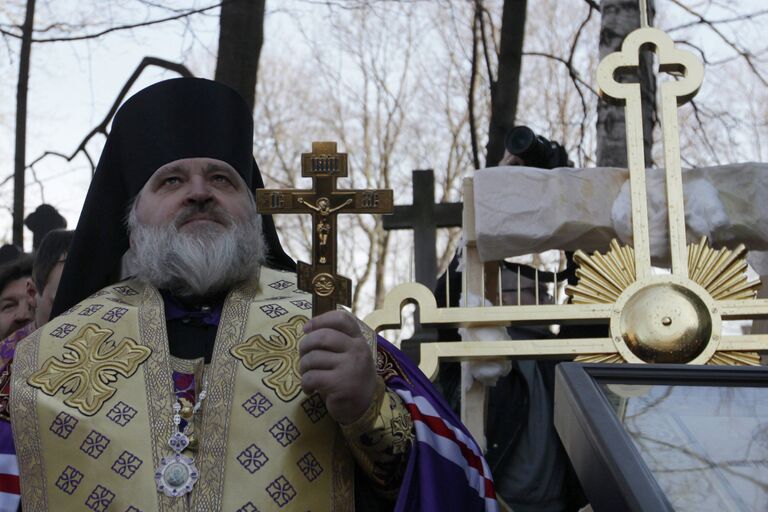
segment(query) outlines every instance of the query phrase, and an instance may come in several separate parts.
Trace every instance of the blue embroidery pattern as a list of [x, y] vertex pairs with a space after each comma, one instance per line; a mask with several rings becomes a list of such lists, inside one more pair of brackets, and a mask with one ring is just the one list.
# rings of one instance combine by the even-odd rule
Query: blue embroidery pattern
[[259, 512], [257, 507], [251, 502], [250, 501], [244, 505], [235, 512]]
[[259, 391], [242, 404], [243, 408], [254, 417], [257, 418], [272, 407], [274, 405], [263, 395]]
[[279, 280], [279, 281], [269, 284], [269, 286], [277, 290], [282, 290], [287, 288], [293, 285], [293, 283], [289, 281], [283, 280]]
[[64, 412], [60, 412], [53, 421], [49, 429], [52, 432], [63, 439], [67, 439], [74, 429], [78, 422], [78, 420], [72, 416]]
[[265, 314], [271, 318], [276, 318], [287, 314], [287, 310], [278, 304], [268, 304], [263, 306], [260, 306], [260, 308]]
[[106, 313], [101, 317], [103, 320], [111, 322], [111, 323], [115, 323], [123, 317], [128, 310], [127, 308], [117, 307], [113, 307]]
[[124, 286], [117, 286], [112, 289], [116, 291], [116, 292], [126, 296], [134, 296], [138, 294], [138, 291], [128, 286], [122, 285]]
[[296, 426], [287, 417], [286, 416], [269, 429], [269, 431], [276, 440], [284, 447], [288, 446], [288, 445], [299, 437], [300, 433]]
[[72, 495], [80, 484], [83, 478], [83, 474], [73, 467], [68, 465], [57, 479], [56, 486], [65, 493]]
[[96, 512], [105, 512], [115, 497], [114, 493], [108, 489], [100, 485], [98, 485], [90, 494], [85, 503], [88, 508]]
[[266, 489], [271, 498], [282, 508], [296, 496], [296, 491], [290, 483], [284, 476], [280, 476], [269, 485]]
[[108, 411], [107, 418], [114, 422], [120, 426], [123, 427], [128, 424], [137, 413], [137, 410], [122, 401], [120, 401]]
[[94, 314], [104, 307], [103, 306], [102, 304], [92, 304], [83, 309], [79, 314], [79, 315], [84, 316], [90, 316]]
[[308, 310], [312, 308], [312, 306], [311, 302], [304, 300], [293, 300], [289, 302], [300, 309]]
[[301, 405], [303, 409], [312, 422], [316, 423], [326, 415], [327, 411], [321, 398], [318, 394], [314, 394], [303, 401]]
[[102, 434], [94, 430], [92, 430], [86, 437], [79, 449], [94, 459], [98, 459], [104, 451], [110, 442], [109, 438]]
[[252, 444], [240, 453], [237, 458], [238, 462], [248, 471], [252, 474], [263, 467], [269, 459], [268, 458], [265, 453], [254, 444]]
[[304, 456], [300, 458], [297, 464], [299, 468], [304, 475], [310, 482], [315, 480], [323, 471], [323, 469], [317, 460], [312, 454], [311, 452], [307, 452]]
[[63, 338], [75, 330], [76, 326], [68, 323], [64, 323], [53, 330], [50, 334], [51, 335], [58, 338]]
[[118, 458], [113, 464], [111, 468], [114, 471], [119, 475], [129, 480], [144, 462], [141, 459], [127, 451], [123, 451]]

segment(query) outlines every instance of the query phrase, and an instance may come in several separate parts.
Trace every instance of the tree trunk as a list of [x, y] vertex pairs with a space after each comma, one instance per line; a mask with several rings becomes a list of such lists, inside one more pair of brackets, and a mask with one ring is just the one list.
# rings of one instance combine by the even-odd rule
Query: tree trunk
[[263, 28], [265, 8], [265, 0], [234, 0], [223, 3], [221, 8], [219, 42], [215, 80], [230, 86], [242, 95], [252, 112], [254, 108], [258, 66], [261, 48], [263, 43]]
[[489, 138], [487, 146], [486, 167], [495, 166], [502, 159], [504, 152], [504, 139], [508, 131], [514, 126], [519, 93], [519, 79], [521, 71], [521, 67], [527, 4], [527, 0], [505, 0], [503, 6], [497, 81], [491, 83], [491, 114], [489, 130]]
[[16, 123], [15, 146], [13, 224], [12, 231], [13, 243], [23, 249], [23, 229], [25, 189], [26, 149], [26, 130], [28, 89], [35, 5], [35, 0], [28, 0], [27, 3], [24, 24], [22, 28], [22, 38], [19, 65], [19, 74], [16, 99]]
[[[597, 135], [597, 166], [603, 166], [627, 168], [627, 155], [624, 106], [610, 105], [600, 99], [598, 106]], [[602, 16], [599, 47], [599, 54], [601, 59], [612, 52], [619, 51], [625, 36], [640, 26], [640, 14], [637, 0], [602, 0], [601, 5]], [[654, 74], [653, 53], [643, 50], [640, 57], [639, 77], [634, 73], [617, 77], [621, 82], [640, 81], [642, 97], [644, 152], [646, 167], [650, 167], [652, 163], [651, 150], [653, 142], [653, 128], [656, 117], [655, 101], [656, 93], [656, 79]], [[649, 0], [649, 23], [653, 18], [653, 2]]]

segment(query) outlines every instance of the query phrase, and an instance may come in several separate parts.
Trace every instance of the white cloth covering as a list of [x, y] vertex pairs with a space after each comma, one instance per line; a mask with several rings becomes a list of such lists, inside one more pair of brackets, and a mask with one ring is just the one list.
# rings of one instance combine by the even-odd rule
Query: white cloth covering
[[[474, 200], [478, 251], [483, 262], [553, 249], [570, 250], [582, 249], [587, 252], [607, 250], [611, 239], [616, 238], [625, 244], [633, 243], [630, 217], [629, 174], [626, 169], [610, 168], [561, 168], [550, 170], [525, 167], [497, 167], [480, 170], [474, 174]], [[744, 244], [752, 251], [750, 261], [760, 275], [768, 273], [768, 257], [759, 251], [768, 251], [768, 163], [744, 163], [684, 170], [683, 174], [688, 242], [697, 242], [702, 235], [708, 236], [713, 246]], [[649, 169], [646, 174], [652, 257], [656, 265], [663, 266], [668, 264], [666, 197], [663, 169]]]

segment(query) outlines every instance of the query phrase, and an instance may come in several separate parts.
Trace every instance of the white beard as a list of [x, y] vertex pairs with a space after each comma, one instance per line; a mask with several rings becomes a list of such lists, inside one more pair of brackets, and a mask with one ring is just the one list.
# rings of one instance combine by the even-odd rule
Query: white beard
[[261, 227], [261, 217], [253, 211], [246, 220], [238, 220], [219, 208], [213, 212], [218, 218], [227, 222], [227, 226], [210, 223], [190, 227], [180, 233], [177, 226], [185, 215], [199, 212], [186, 210], [179, 213], [173, 221], [163, 226], [148, 226], [139, 222], [132, 207], [127, 221], [131, 234], [131, 249], [127, 255], [126, 271], [160, 289], [165, 289], [180, 297], [205, 297], [223, 292], [253, 276], [257, 276], [264, 259], [264, 243]]

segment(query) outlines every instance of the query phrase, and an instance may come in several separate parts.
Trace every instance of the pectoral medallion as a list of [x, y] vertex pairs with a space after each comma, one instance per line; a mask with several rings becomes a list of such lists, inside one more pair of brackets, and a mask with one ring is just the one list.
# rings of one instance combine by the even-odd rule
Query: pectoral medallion
[[199, 472], [194, 463], [194, 459], [180, 454], [189, 444], [189, 439], [187, 435], [177, 431], [168, 441], [169, 446], [175, 451], [174, 455], [162, 458], [155, 472], [155, 479], [157, 484], [158, 492], [162, 492], [169, 497], [175, 497], [182, 496], [189, 493], [199, 478]]

